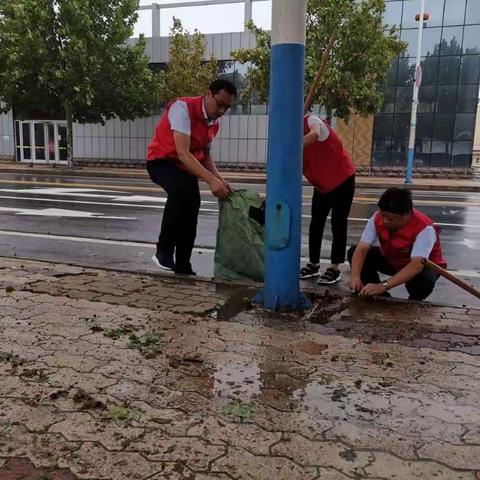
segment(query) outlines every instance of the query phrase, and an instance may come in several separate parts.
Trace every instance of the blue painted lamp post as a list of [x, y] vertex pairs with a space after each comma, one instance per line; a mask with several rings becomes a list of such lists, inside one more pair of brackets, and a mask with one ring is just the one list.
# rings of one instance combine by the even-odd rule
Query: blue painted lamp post
[[272, 0], [272, 42], [271, 57], [268, 147], [266, 224], [265, 243], [265, 285], [261, 301], [268, 310], [283, 310], [301, 308], [304, 304], [304, 298], [300, 291], [299, 275], [301, 250], [303, 127], [306, 9], [307, 0]]

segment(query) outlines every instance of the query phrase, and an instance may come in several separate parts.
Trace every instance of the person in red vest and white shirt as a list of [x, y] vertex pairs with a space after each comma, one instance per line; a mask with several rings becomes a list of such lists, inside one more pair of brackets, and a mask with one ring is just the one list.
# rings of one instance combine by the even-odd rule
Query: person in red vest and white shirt
[[[444, 268], [448, 265], [443, 257], [439, 235], [440, 230], [428, 216], [413, 208], [411, 191], [401, 188], [390, 188], [383, 193], [378, 203], [379, 210], [368, 221], [359, 243], [348, 251], [348, 257], [351, 264], [351, 275], [350, 288], [362, 296], [389, 296], [389, 290], [400, 285], [405, 284], [411, 300], [423, 300], [431, 294], [439, 275], [422, 265], [422, 258], [428, 259]], [[384, 281], [380, 281], [379, 273], [392, 276]], [[373, 246], [378, 239], [379, 246]]]
[[162, 187], [168, 193], [156, 252], [152, 258], [159, 268], [180, 274], [194, 275], [190, 261], [195, 240], [200, 203], [199, 178], [207, 183], [213, 195], [221, 199], [229, 195], [231, 188], [218, 172], [210, 152], [212, 141], [219, 129], [219, 118], [225, 114], [232, 105], [237, 95], [236, 87], [228, 80], [218, 79], [213, 82], [204, 96], [178, 98], [168, 104], [156, 128], [152, 141], [148, 147], [146, 168], [152, 181]]
[[[340, 279], [339, 265], [345, 262], [345, 257], [347, 240], [348, 218], [353, 200], [355, 189], [355, 168], [339, 137], [327, 122], [315, 115], [311, 114], [304, 117], [304, 137], [303, 174], [314, 187], [311, 211], [311, 221], [309, 231], [309, 263], [301, 269], [300, 278], [304, 279], [321, 275], [319, 283], [324, 284], [336, 284]], [[332, 235], [331, 264], [322, 275], [320, 271], [320, 255], [324, 229], [327, 217], [332, 210], [331, 219]]]

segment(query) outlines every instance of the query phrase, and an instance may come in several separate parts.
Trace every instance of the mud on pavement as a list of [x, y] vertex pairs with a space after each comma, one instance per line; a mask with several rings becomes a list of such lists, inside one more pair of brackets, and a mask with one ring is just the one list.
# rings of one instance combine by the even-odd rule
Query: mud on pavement
[[460, 309], [396, 302], [365, 302], [357, 298], [326, 295], [313, 298], [317, 309], [310, 315], [273, 315], [251, 306], [252, 289], [234, 291], [206, 282], [121, 273], [13, 259], [0, 259], [0, 480], [19, 480], [23, 478], [60, 480], [83, 479], [330, 479], [478, 479], [480, 470], [480, 311], [472, 309]]

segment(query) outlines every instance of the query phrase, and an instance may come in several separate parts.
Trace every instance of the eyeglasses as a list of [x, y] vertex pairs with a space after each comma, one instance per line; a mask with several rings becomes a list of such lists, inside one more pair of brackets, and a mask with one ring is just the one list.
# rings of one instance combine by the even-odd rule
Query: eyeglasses
[[212, 95], [213, 100], [214, 99], [217, 106], [218, 110], [222, 110], [226, 112], [227, 110], [231, 108], [232, 105], [230, 104], [224, 104], [224, 103], [219, 101], [215, 96], [216, 95]]

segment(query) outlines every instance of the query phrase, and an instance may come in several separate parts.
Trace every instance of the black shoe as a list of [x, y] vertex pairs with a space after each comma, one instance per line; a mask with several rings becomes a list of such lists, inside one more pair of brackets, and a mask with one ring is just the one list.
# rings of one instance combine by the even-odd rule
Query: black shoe
[[334, 284], [340, 281], [341, 279], [340, 271], [334, 268], [330, 267], [323, 274], [318, 281], [318, 284], [327, 285], [329, 285]]
[[191, 267], [187, 267], [189, 268], [176, 268], [175, 270], [175, 274], [185, 275], [192, 276], [196, 276], [197, 274], [193, 271]]
[[157, 253], [152, 256], [152, 259], [157, 266], [161, 269], [167, 271], [174, 271], [175, 269], [175, 263], [172, 258], [165, 255], [159, 254]]
[[319, 264], [308, 263], [306, 266], [301, 269], [300, 274], [300, 279], [306, 279], [314, 277], [321, 275], [320, 274]]

